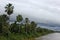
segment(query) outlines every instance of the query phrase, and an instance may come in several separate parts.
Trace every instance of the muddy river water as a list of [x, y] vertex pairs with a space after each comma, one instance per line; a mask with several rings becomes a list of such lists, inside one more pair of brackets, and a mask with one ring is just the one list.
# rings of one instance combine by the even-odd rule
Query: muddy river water
[[60, 40], [60, 33], [53, 33], [51, 34], [50, 34], [37, 38], [35, 39], [38, 40]]

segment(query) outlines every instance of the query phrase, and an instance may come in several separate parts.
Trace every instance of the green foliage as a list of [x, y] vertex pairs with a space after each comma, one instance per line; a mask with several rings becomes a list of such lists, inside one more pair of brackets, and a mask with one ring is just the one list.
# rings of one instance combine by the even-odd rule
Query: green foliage
[[10, 3], [6, 5], [5, 8], [6, 9], [5, 12], [7, 12], [8, 15], [11, 15], [13, 13], [14, 5], [13, 7], [11, 3]]
[[34, 32], [36, 31], [37, 24], [33, 21], [31, 23], [31, 31]]
[[8, 29], [9, 31], [8, 25], [9, 25], [7, 21], [9, 19], [7, 15], [3, 14], [4, 15], [0, 15], [0, 33], [2, 33], [3, 31], [4, 34], [7, 33]]
[[28, 23], [29, 23], [29, 19], [27, 18], [25, 18], [25, 22]]
[[6, 37], [2, 36], [0, 36], [0, 40], [8, 40]]
[[17, 21], [20, 22], [23, 20], [22, 16], [20, 15], [17, 16]]
[[5, 21], [9, 20], [8, 16], [5, 14], [1, 15], [0, 16], [0, 23], [7, 22]]
[[14, 23], [12, 25], [11, 23], [10, 30], [12, 32], [13, 32], [17, 33], [19, 29], [18, 24]]
[[[38, 37], [42, 35], [49, 34], [47, 33], [52, 33], [54, 31], [46, 29], [38, 27], [37, 28], [37, 24], [33, 21], [30, 22], [29, 18], [25, 18], [25, 24], [24, 22], [19, 24], [16, 22], [21, 22], [23, 19], [22, 15], [18, 15], [16, 18], [17, 21], [13, 22], [15, 23], [9, 24], [8, 19], [9, 21], [9, 17], [5, 14], [1, 15], [0, 16], [0, 40], [28, 40], [29, 38], [33, 38]], [[13, 8], [12, 4], [8, 3], [10, 4], [6, 5], [6, 6], [5, 9], [6, 7], [5, 13], [6, 11], [8, 15], [11, 15], [13, 12]]]

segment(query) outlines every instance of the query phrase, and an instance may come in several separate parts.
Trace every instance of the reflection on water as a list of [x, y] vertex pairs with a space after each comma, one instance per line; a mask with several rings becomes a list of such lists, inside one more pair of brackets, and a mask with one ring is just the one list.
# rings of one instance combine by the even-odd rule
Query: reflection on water
[[38, 40], [60, 40], [60, 33], [53, 33], [51, 34], [50, 34], [37, 38], [35, 39]]

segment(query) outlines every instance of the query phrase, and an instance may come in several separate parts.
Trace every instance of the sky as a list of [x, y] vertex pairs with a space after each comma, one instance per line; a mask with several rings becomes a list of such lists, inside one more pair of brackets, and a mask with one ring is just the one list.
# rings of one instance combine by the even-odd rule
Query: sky
[[[11, 16], [10, 19], [15, 20], [15, 16], [19, 14], [21, 14], [25, 19], [27, 17], [31, 20], [36, 22], [37, 23], [42, 27], [51, 29], [60, 31], [60, 0], [0, 0], [0, 15], [6, 13], [4, 11], [5, 9], [3, 8], [7, 5], [5, 4], [12, 3], [14, 7], [14, 12]], [[41, 25], [41, 24], [42, 24], [43, 25]], [[48, 25], [48, 26], [47, 27], [47, 25]], [[55, 27], [54, 28], [54, 26], [55, 26]]]

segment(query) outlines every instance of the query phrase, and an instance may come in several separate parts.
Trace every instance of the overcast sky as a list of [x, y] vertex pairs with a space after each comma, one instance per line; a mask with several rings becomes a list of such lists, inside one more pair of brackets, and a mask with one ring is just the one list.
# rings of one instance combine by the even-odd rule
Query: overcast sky
[[[33, 20], [37, 22], [38, 23], [52, 24], [54, 25], [55, 24], [60, 25], [60, 0], [0, 0], [0, 15], [1, 13], [5, 13], [4, 10], [4, 6], [9, 3], [12, 3], [14, 5], [15, 9], [14, 10], [14, 14], [10, 15], [12, 16], [11, 19], [14, 19], [16, 15], [20, 14], [24, 16], [22, 17], [27, 17], [31, 20]], [[60, 28], [60, 27], [59, 26], [59, 28]]]

